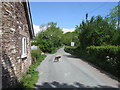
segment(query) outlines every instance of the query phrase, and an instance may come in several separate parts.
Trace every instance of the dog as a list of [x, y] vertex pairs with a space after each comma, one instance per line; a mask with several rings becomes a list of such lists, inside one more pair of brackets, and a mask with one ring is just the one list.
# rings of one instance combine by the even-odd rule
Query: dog
[[61, 57], [60, 54], [58, 57], [57, 55], [54, 59], [54, 62], [58, 62]]

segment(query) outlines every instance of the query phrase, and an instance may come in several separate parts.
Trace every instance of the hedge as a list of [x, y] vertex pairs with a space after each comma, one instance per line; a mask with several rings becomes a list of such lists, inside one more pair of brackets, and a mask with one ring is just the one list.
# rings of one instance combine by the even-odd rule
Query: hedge
[[120, 78], [120, 46], [116, 46], [109, 45], [105, 46], [92, 46], [88, 47], [84, 50], [85, 49], [75, 47], [67, 46], [66, 46], [64, 50], [69, 53], [76, 56], [91, 62], [92, 63], [100, 67], [106, 71], [109, 72], [119, 78]]
[[120, 77], [120, 46], [115, 46], [110, 45], [106, 46], [93, 46], [87, 47], [87, 53], [89, 58], [88, 59], [92, 62], [103, 68], [108, 71], [115, 75], [115, 76]]
[[65, 46], [64, 50], [69, 53], [76, 56], [78, 53], [77, 54], [78, 50], [77, 52], [77, 47], [73, 46], [75, 47], [68, 46]]

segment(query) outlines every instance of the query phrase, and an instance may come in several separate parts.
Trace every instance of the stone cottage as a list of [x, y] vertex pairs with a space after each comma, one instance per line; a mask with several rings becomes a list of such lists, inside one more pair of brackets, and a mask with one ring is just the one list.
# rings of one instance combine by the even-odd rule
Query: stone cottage
[[23, 73], [24, 73], [28, 70], [30, 65], [31, 65], [31, 44], [30, 40], [34, 37], [34, 33], [32, 23], [30, 9], [29, 4], [26, 0], [26, 2], [22, 2], [22, 0], [18, 0], [17, 2], [2, 2], [0, 8], [1, 6], [1, 11], [2, 17], [0, 17], [1, 21], [2, 19], [2, 24], [0, 27], [0, 36], [1, 41], [0, 44], [2, 53], [0, 59], [1, 57], [2, 71], [2, 86], [3, 88], [12, 87], [16, 85], [16, 84], [20, 79]]

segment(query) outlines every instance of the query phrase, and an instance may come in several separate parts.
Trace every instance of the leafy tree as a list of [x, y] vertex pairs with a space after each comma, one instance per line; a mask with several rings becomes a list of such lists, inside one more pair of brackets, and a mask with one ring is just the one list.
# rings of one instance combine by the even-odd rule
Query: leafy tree
[[38, 47], [39, 45], [39, 47], [43, 52], [47, 52], [51, 53], [53, 51], [57, 48], [61, 46], [62, 44], [62, 38], [63, 32], [60, 28], [56, 26], [57, 24], [58, 23], [51, 22], [47, 24], [47, 29], [42, 31], [43, 32], [39, 32], [35, 38], [36, 39], [34, 39], [36, 43], [35, 43]]
[[79, 27], [78, 25], [76, 30], [80, 29], [79, 30], [79, 36], [80, 44], [82, 48], [86, 48], [87, 46], [96, 45], [94, 46], [104, 45], [111, 44], [112, 41], [111, 41], [113, 33], [112, 34], [113, 27], [111, 27], [111, 25], [105, 20], [100, 16], [95, 16], [97, 17], [93, 17], [88, 21], [87, 22], [87, 23], [83, 21], [82, 22]]
[[110, 15], [108, 15], [104, 18], [110, 23], [111, 23], [112, 26], [117, 27], [119, 26], [120, 18], [120, 5], [118, 5], [114, 8], [110, 10], [112, 11], [108, 14]]
[[77, 31], [73, 31], [75, 32], [68, 32], [63, 35], [63, 40], [62, 38], [63, 44], [64, 44], [68, 46], [72, 45], [71, 44], [71, 42], [75, 42], [75, 46], [80, 45], [78, 44], [79, 42], [78, 35]]
[[116, 6], [115, 8], [111, 9], [111, 13], [110, 11], [109, 15], [107, 15], [105, 19], [110, 23], [113, 28], [114, 26], [114, 30], [112, 38], [112, 44], [115, 45], [120, 45], [120, 5]]
[[64, 34], [62, 38], [63, 38], [63, 44], [66, 45], [70, 46], [72, 39], [72, 33], [70, 32], [68, 32]]

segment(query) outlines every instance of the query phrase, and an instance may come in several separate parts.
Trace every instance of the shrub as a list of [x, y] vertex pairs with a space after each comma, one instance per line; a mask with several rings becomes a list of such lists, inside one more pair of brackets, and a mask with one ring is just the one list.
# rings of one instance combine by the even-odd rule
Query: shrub
[[79, 49], [78, 48], [74, 46], [75, 47], [67, 46], [64, 48], [65, 51], [73, 55], [78, 56], [79, 56]]
[[29, 68], [29, 70], [24, 74], [23, 75], [19, 85], [18, 84], [17, 88], [21, 88], [23, 90], [33, 89], [34, 88], [34, 84], [37, 82], [38, 78], [38, 73], [39, 75], [38, 71], [36, 71], [37, 66], [41, 64], [39, 63], [42, 62], [46, 56], [45, 55], [41, 55], [40, 57], [39, 55], [39, 59], [37, 59], [36, 63], [31, 65]]
[[116, 46], [108, 45], [106, 46], [92, 46], [88, 47], [85, 49], [84, 49], [80, 47], [77, 48], [77, 47], [66, 46], [65, 49], [65, 51], [79, 57], [89, 61], [94, 64], [100, 67], [114, 75], [118, 77], [119, 79], [120, 77], [120, 46]]
[[[120, 69], [119, 71], [120, 65], [120, 46], [114, 46], [109, 45], [105, 46], [93, 46], [87, 47], [87, 52], [89, 56], [89, 60], [94, 63], [101, 67], [110, 72], [116, 76], [118, 76], [119, 78], [120, 74]], [[92, 58], [91, 60], [90, 57], [94, 57], [94, 59]]]
[[32, 50], [31, 54], [32, 58], [32, 64], [34, 64], [37, 60], [37, 58], [38, 60], [41, 55], [41, 51], [39, 50]]
[[71, 55], [74, 51], [76, 47], [66, 46], [64, 49], [65, 51], [71, 53]]
[[32, 50], [31, 54], [33, 58], [34, 56], [37, 60], [40, 56], [41, 54], [41, 51], [39, 50]]

